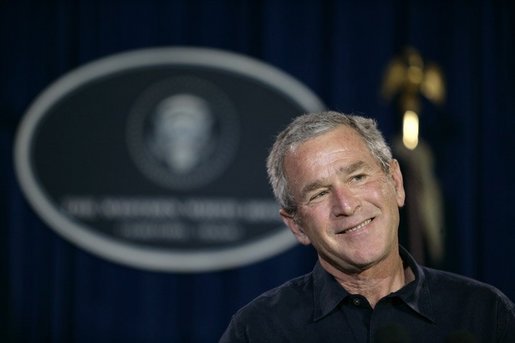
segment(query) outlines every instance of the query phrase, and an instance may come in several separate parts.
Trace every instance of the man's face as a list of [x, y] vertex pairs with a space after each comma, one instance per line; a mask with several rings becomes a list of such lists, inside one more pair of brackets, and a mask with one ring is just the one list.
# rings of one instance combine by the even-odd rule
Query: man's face
[[390, 173], [386, 174], [368, 150], [363, 139], [352, 129], [346, 126], [342, 126], [305, 142], [287, 155], [284, 163], [286, 175], [298, 210], [294, 217], [281, 210], [282, 218], [302, 244], [313, 244], [319, 255], [322, 264], [346, 272], [357, 272], [373, 266], [397, 253], [399, 216], [398, 207], [404, 205], [404, 192], [401, 173], [397, 161], [393, 161], [390, 166]]

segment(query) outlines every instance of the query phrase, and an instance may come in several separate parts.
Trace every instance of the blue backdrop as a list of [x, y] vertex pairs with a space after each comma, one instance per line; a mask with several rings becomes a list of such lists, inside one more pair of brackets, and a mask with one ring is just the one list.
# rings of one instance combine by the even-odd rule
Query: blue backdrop
[[83, 64], [114, 53], [140, 48], [163, 46], [191, 46], [212, 47], [248, 55], [282, 69], [310, 87], [331, 109], [361, 112], [375, 117], [389, 139], [399, 131], [397, 113], [378, 96], [383, 70], [390, 59], [408, 44], [417, 48], [426, 59], [438, 63], [446, 74], [448, 102], [440, 109], [426, 102], [422, 114], [422, 134], [436, 152], [436, 169], [445, 199], [447, 256], [439, 267], [492, 283], [514, 299], [515, 285], [513, 281], [515, 229], [514, 172], [515, 86], [515, 6], [508, 1], [339, 1], [335, 0], [247, 1], [170, 0], [82, 1], [3, 0], [0, 4], [0, 258], [0, 324], [1, 340], [16, 342], [80, 342], [125, 341], [216, 342], [235, 310], [263, 291], [311, 269], [315, 258], [311, 249], [299, 246], [268, 260], [241, 268], [209, 273], [187, 274], [148, 272], [111, 263], [82, 251], [50, 230], [33, 212], [22, 195], [13, 171], [12, 153], [15, 130], [28, 106], [40, 92], [58, 77]]

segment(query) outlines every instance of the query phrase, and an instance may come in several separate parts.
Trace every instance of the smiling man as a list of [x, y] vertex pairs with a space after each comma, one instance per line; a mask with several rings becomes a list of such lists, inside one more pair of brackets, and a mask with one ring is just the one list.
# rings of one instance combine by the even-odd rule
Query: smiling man
[[279, 214], [301, 244], [314, 246], [319, 258], [312, 272], [265, 293], [236, 313], [220, 342], [404, 342], [461, 342], [515, 342], [515, 317], [513, 304], [507, 297], [494, 287], [457, 275], [420, 266], [398, 242], [399, 210], [404, 204], [405, 197], [401, 169], [372, 119], [333, 112], [323, 112], [299, 116], [278, 136], [268, 158], [267, 164], [270, 182], [281, 208]]

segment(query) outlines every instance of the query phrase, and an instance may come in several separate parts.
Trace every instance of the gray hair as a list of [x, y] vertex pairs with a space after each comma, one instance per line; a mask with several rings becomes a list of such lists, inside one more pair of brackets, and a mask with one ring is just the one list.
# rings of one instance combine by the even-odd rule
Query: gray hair
[[277, 137], [267, 159], [267, 169], [269, 180], [275, 196], [281, 207], [290, 213], [296, 212], [296, 205], [289, 189], [288, 181], [285, 174], [284, 167], [284, 160], [287, 153], [306, 141], [335, 129], [343, 125], [352, 128], [361, 136], [372, 155], [378, 162], [384, 172], [389, 174], [389, 168], [392, 157], [392, 153], [383, 136], [377, 127], [375, 120], [355, 115], [349, 115], [333, 111], [325, 111], [316, 113], [304, 114], [294, 119]]

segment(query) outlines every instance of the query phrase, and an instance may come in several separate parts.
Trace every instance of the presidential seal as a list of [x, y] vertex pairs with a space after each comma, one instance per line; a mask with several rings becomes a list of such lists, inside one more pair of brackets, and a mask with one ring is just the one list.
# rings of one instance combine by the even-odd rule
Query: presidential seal
[[206, 185], [223, 172], [233, 158], [238, 147], [239, 127], [239, 118], [228, 95], [214, 84], [195, 76], [179, 76], [150, 86], [136, 101], [129, 115], [127, 130], [128, 145], [134, 161], [142, 173], [158, 184], [173, 189], [189, 189]]

